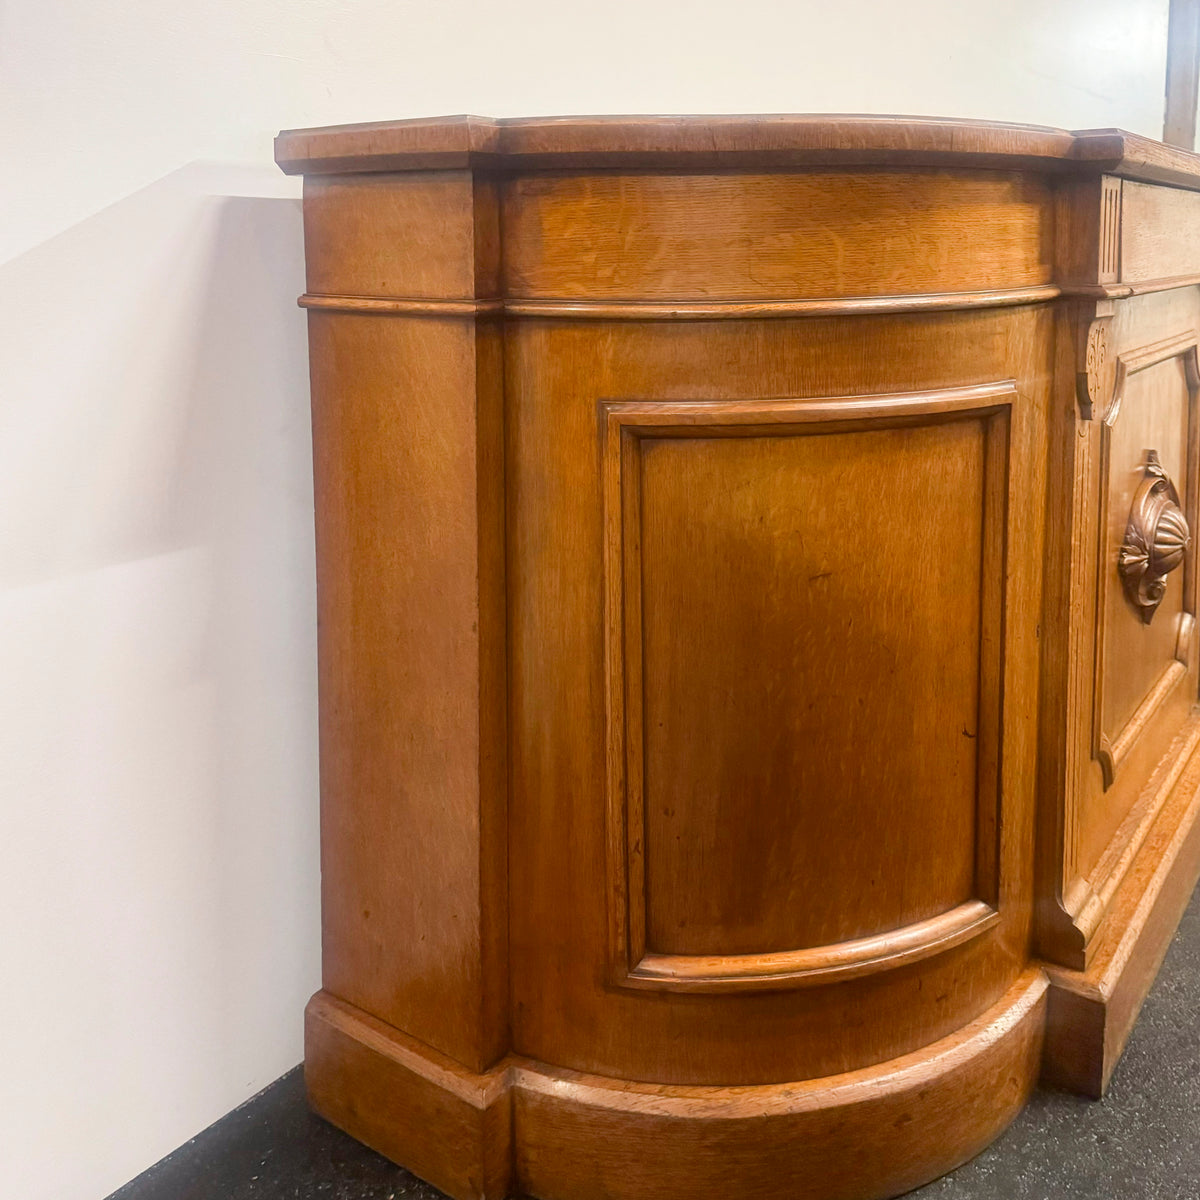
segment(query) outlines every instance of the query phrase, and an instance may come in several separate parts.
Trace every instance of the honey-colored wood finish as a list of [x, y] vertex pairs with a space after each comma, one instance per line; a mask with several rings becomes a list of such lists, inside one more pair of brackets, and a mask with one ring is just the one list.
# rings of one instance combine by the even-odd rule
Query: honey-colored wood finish
[[315, 455], [320, 619], [324, 988], [308, 1006], [306, 1074], [317, 1111], [457, 1197], [636, 1200], [725, 1194], [863, 1200], [913, 1188], [978, 1152], [1017, 1112], [1040, 1075], [1096, 1095], [1103, 1089], [1200, 869], [1200, 656], [1193, 532], [1200, 523], [1200, 158], [1131, 135], [900, 118], [445, 118], [280, 134], [279, 164], [304, 175]]

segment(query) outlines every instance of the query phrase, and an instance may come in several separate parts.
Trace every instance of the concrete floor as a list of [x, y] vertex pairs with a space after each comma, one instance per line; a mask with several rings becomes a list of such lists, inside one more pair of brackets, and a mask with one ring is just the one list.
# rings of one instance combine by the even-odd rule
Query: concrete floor
[[[952, 1174], [910, 1194], [923, 1200], [1200, 1200], [1200, 890], [1185, 916], [1104, 1101], [1097, 1103], [1061, 1093], [1040, 1092], [1007, 1133], [979, 1157]], [[309, 1113], [298, 1068], [112, 1195], [109, 1200], [394, 1200], [440, 1200], [441, 1194]]]

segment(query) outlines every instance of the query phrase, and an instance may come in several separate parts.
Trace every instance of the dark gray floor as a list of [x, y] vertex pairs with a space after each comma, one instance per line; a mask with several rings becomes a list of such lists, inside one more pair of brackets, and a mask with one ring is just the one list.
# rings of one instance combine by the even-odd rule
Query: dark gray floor
[[[1065, 1094], [1041, 1092], [998, 1143], [958, 1171], [910, 1195], [929, 1200], [1200, 1200], [1200, 891], [1189, 908], [1104, 1101], [1095, 1103]], [[441, 1194], [334, 1129], [307, 1111], [298, 1068], [117, 1192], [109, 1200], [438, 1200]]]

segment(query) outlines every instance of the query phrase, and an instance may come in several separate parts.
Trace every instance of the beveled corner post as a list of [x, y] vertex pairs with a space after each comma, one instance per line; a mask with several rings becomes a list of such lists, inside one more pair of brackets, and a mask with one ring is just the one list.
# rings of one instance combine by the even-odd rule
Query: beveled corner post
[[487, 309], [498, 288], [499, 242], [495, 186], [468, 169], [404, 174], [334, 174], [306, 178], [304, 208], [311, 371], [316, 494], [321, 732], [323, 970], [325, 990], [476, 1071], [485, 1070], [508, 1050], [504, 451], [502, 333]]

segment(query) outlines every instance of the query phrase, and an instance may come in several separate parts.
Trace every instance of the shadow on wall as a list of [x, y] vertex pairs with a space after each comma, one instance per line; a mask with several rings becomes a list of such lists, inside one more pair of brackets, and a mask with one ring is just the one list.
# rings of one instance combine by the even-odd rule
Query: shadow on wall
[[228, 196], [229, 172], [194, 164], [127, 198], [0, 268], [0, 787], [0, 936], [7, 967], [0, 1005], [6, 1064], [0, 1083], [0, 1158], [18, 1173], [5, 1187], [26, 1200], [93, 1200], [108, 1193], [299, 1061], [302, 1008], [319, 975], [314, 564], [305, 325], [294, 298], [304, 288], [299, 201]]

